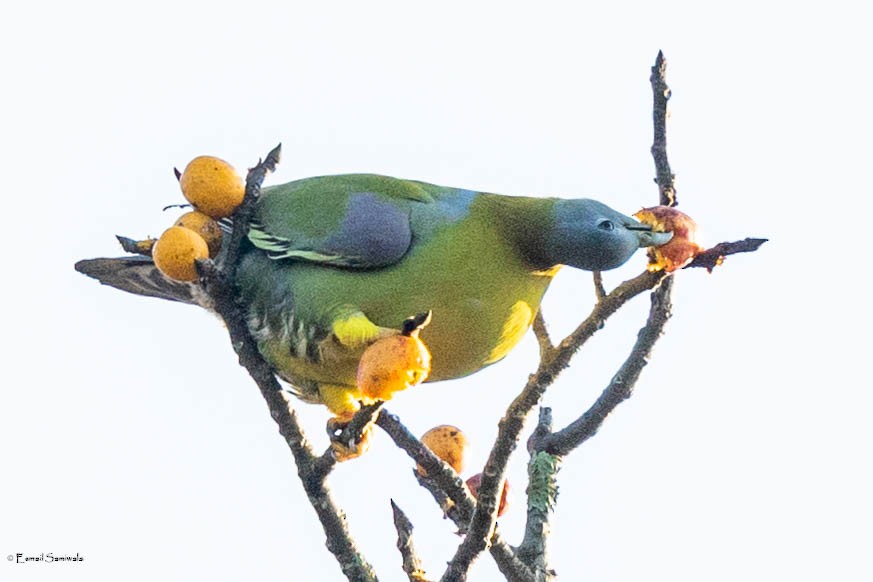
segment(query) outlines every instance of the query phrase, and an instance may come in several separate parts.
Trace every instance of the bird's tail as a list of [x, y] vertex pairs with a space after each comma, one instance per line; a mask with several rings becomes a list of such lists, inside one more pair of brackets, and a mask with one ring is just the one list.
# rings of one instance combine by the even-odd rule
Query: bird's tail
[[101, 283], [134, 294], [209, 307], [206, 295], [194, 284], [172, 280], [164, 276], [156, 267], [150, 258], [143, 256], [129, 256], [117, 258], [100, 258], [80, 260], [75, 265], [76, 271], [97, 280]]

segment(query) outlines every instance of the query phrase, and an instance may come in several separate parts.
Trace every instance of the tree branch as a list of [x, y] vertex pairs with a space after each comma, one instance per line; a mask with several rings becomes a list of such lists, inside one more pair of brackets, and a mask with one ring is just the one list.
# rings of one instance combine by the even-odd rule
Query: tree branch
[[656, 286], [666, 275], [662, 272], [653, 273], [646, 272], [621, 284], [595, 305], [591, 313], [552, 353], [552, 357], [547, 360], [542, 360], [535, 374], [531, 375], [526, 385], [510, 406], [498, 426], [498, 434], [484, 469], [476, 506], [467, 535], [460, 545], [442, 578], [442, 582], [463, 582], [466, 578], [468, 569], [477, 556], [487, 547], [496, 518], [497, 498], [509, 457], [516, 447], [519, 435], [530, 412], [540, 401], [546, 389], [569, 364], [572, 357], [591, 336], [604, 326], [605, 320], [629, 300], [639, 294]]
[[663, 329], [671, 314], [671, 292], [673, 277], [666, 279], [652, 294], [650, 311], [646, 325], [640, 330], [637, 340], [630, 354], [601, 395], [586, 412], [562, 430], [543, 436], [536, 444], [536, 450], [563, 457], [596, 433], [609, 413], [613, 411], [617, 405], [632, 395], [634, 386], [649, 358], [655, 342], [663, 333]]
[[651, 70], [650, 82], [652, 89], [654, 101], [653, 106], [653, 123], [654, 133], [653, 144], [650, 151], [653, 157], [656, 169], [656, 176], [655, 180], [659, 188], [659, 204], [665, 206], [674, 206], [678, 204], [674, 181], [675, 177], [671, 170], [667, 156], [666, 122], [667, 116], [667, 104], [672, 92], [666, 82], [666, 69], [667, 63], [661, 50], [659, 51], [654, 65]]
[[324, 481], [331, 464], [315, 456], [297, 420], [296, 412], [292, 408], [271, 368], [262, 358], [246, 324], [245, 318], [235, 299], [234, 275], [240, 244], [263, 180], [267, 173], [273, 169], [278, 159], [278, 147], [248, 173], [245, 198], [235, 218], [232, 236], [219, 257], [220, 268], [209, 259], [198, 263], [202, 286], [212, 299], [215, 311], [225, 321], [232, 344], [241, 364], [256, 382], [275, 422], [294, 457], [304, 489], [324, 529], [327, 547], [335, 557], [346, 577], [353, 581], [375, 582], [377, 578], [372, 568], [357, 548], [348, 531], [345, 517], [335, 504]]
[[[438, 458], [426, 447], [399, 421], [398, 417], [382, 409], [375, 423], [388, 434], [399, 448], [406, 452], [413, 460], [425, 470], [427, 477], [422, 477], [417, 470], [413, 471], [420, 484], [431, 493], [448, 518], [452, 519], [461, 532], [467, 531], [476, 506], [476, 501], [471, 495], [465, 483], [450, 466]], [[515, 552], [502, 538], [496, 527], [490, 539], [490, 552], [499, 569], [510, 582], [533, 582], [534, 578], [527, 566], [518, 559]]]
[[427, 582], [425, 576], [425, 572], [421, 566], [421, 562], [416, 553], [412, 540], [412, 536], [413, 526], [409, 519], [392, 498], [391, 503], [393, 514], [393, 518], [398, 537], [397, 545], [402, 557], [402, 567], [410, 582]]
[[228, 242], [224, 244], [217, 260], [229, 281], [235, 282], [236, 269], [239, 262], [239, 254], [242, 242], [247, 235], [250, 223], [257, 201], [260, 197], [262, 183], [266, 176], [274, 170], [281, 157], [281, 142], [268, 153], [266, 157], [247, 172], [245, 192], [242, 202], [233, 215], [233, 227]]
[[743, 240], [732, 242], [723, 242], [701, 252], [687, 265], [682, 268], [688, 268], [699, 267], [706, 268], [711, 273], [714, 268], [722, 264], [725, 257], [731, 254], [755, 251], [769, 239], [759, 238], [747, 238]]
[[606, 293], [605, 288], [603, 284], [602, 273], [601, 271], [595, 271], [592, 273], [593, 277], [593, 282], [595, 290], [595, 295], [597, 300], [599, 301], [605, 297]]
[[539, 345], [540, 359], [542, 360], [550, 356], [554, 348], [553, 344], [542, 313], [542, 307], [537, 312], [532, 325], [532, 328]]
[[548, 543], [551, 531], [550, 521], [553, 514], [558, 492], [555, 476], [560, 468], [561, 458], [536, 449], [537, 444], [542, 437], [551, 434], [552, 420], [551, 409], [543, 406], [540, 410], [539, 422], [528, 443], [528, 448], [531, 453], [531, 458], [528, 465], [529, 483], [527, 491], [527, 520], [523, 541], [517, 550], [519, 558], [536, 572], [536, 580], [545, 582], [554, 578], [555, 572], [548, 567]]
[[469, 519], [473, 513], [476, 502], [469, 492], [462, 478], [446, 463], [441, 460], [401, 423], [397, 416], [382, 407], [376, 419], [376, 425], [383, 429], [401, 450], [405, 451], [425, 472], [427, 476], [425, 480], [435, 483], [439, 488], [457, 508], [461, 522]]
[[[557, 497], [556, 473], [559, 469], [562, 456], [594, 434], [607, 414], [621, 401], [628, 398], [654, 343], [661, 334], [670, 313], [671, 278], [662, 273], [654, 280], [646, 279], [645, 274], [622, 284], [611, 293], [606, 295], [599, 273], [594, 273], [594, 281], [598, 303], [590, 317], [560, 344], [558, 352], [553, 363], [565, 366], [581, 344], [601, 326], [609, 315], [614, 295], [624, 287], [641, 281], [657, 288], [652, 294], [652, 306], [647, 324], [640, 333], [636, 346], [608, 389], [592, 407], [567, 429], [556, 434], [551, 434], [551, 415], [548, 409], [541, 410], [540, 422], [529, 442], [532, 457], [529, 465], [530, 483], [528, 491], [528, 520], [524, 540], [519, 549], [521, 559], [534, 567], [538, 580], [550, 580], [555, 573], [548, 567], [546, 548], [549, 528]], [[677, 202], [673, 175], [668, 162], [666, 147], [666, 126], [667, 108], [670, 92], [665, 80], [666, 64], [663, 54], [659, 51], [650, 79], [653, 93], [653, 113], [654, 135], [651, 151], [654, 161], [661, 205], [675, 206]], [[595, 317], [600, 309], [604, 310], [603, 319]]]

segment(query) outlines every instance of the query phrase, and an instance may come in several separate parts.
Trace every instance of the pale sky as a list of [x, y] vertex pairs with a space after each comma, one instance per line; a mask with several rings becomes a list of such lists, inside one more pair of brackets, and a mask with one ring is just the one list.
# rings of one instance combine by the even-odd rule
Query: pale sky
[[[673, 317], [631, 399], [619, 407], [596, 437], [564, 460], [553, 540], [553, 566], [566, 581], [870, 580], [873, 539], [871, 384], [866, 366], [871, 318], [865, 276], [870, 215], [871, 103], [869, 18], [847, 1], [812, 10], [803, 3], [612, 3], [595, 9], [572, 3], [520, 9], [505, 3], [300, 3], [104, 3], [18, 3], [6, 9], [1, 23], [0, 151], [8, 186], [2, 248], [5, 345], [0, 413], [0, 580], [310, 580], [343, 581], [296, 475], [296, 467], [253, 382], [238, 365], [220, 321], [196, 308], [122, 294], [73, 272], [76, 259], [122, 255], [113, 235], [156, 236], [179, 215], [162, 207], [183, 201], [171, 168], [208, 153], [245, 168], [282, 141], [284, 158], [268, 184], [332, 173], [371, 172], [499, 193], [597, 198], [628, 214], [655, 203], [649, 71], [659, 48], [666, 53], [673, 96], [667, 137], [682, 210], [696, 218], [706, 244], [752, 236], [771, 239], [758, 253], [733, 256], [711, 276], [699, 269], [677, 273]], [[328, 482], [355, 538], [383, 581], [403, 581], [388, 498], [409, 513], [425, 569], [437, 579], [460, 539], [411, 474], [412, 462], [379, 432], [370, 454], [336, 468]], [[502, 362], [465, 380], [425, 385], [398, 396], [389, 406], [417, 435], [443, 422], [460, 426], [474, 443], [467, 476], [486, 459], [500, 416], [535, 366], [535, 343], [530, 336]], [[610, 321], [545, 396], [559, 426], [571, 421], [595, 399], [626, 355], [649, 306], [640, 297]], [[594, 298], [589, 274], [564, 270], [548, 292], [543, 310], [555, 336], [568, 332], [588, 313]], [[510, 544], [522, 539], [527, 457], [520, 450], [510, 463], [511, 507], [499, 525]], [[326, 409], [295, 403], [309, 437], [323, 451]], [[81, 554], [82, 564], [14, 564], [6, 555]], [[604, 278], [610, 288], [643, 269], [643, 252]], [[474, 564], [472, 582], [500, 579], [488, 554]]]

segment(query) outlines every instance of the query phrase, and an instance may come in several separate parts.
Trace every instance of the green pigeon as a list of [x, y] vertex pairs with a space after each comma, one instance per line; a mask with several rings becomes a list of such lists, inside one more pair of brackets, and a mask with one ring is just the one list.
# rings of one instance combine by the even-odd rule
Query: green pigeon
[[[302, 400], [324, 404], [338, 417], [348, 417], [359, 408], [361, 396], [356, 387], [356, 372], [363, 350], [378, 339], [398, 333], [409, 316], [430, 312], [433, 318], [419, 336], [433, 354], [429, 382], [467, 376], [505, 357], [529, 329], [545, 292], [561, 265], [594, 271], [612, 269], [625, 263], [638, 248], [666, 243], [671, 234], [651, 232], [651, 228], [594, 200], [505, 196], [376, 175], [358, 174], [308, 178], [262, 189], [241, 255], [236, 282], [250, 330], [264, 357]], [[146, 256], [115, 259], [94, 259], [77, 262], [76, 269], [109, 285], [134, 293], [209, 306], [209, 300], [196, 284], [173, 281], [163, 276]]]

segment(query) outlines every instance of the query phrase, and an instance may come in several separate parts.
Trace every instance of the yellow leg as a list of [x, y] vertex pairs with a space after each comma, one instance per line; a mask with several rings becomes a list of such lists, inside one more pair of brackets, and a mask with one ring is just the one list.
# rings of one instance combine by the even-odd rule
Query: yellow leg
[[355, 387], [327, 384], [320, 384], [319, 391], [322, 401], [328, 409], [338, 417], [342, 419], [349, 420], [360, 407], [359, 401], [360, 397]]

